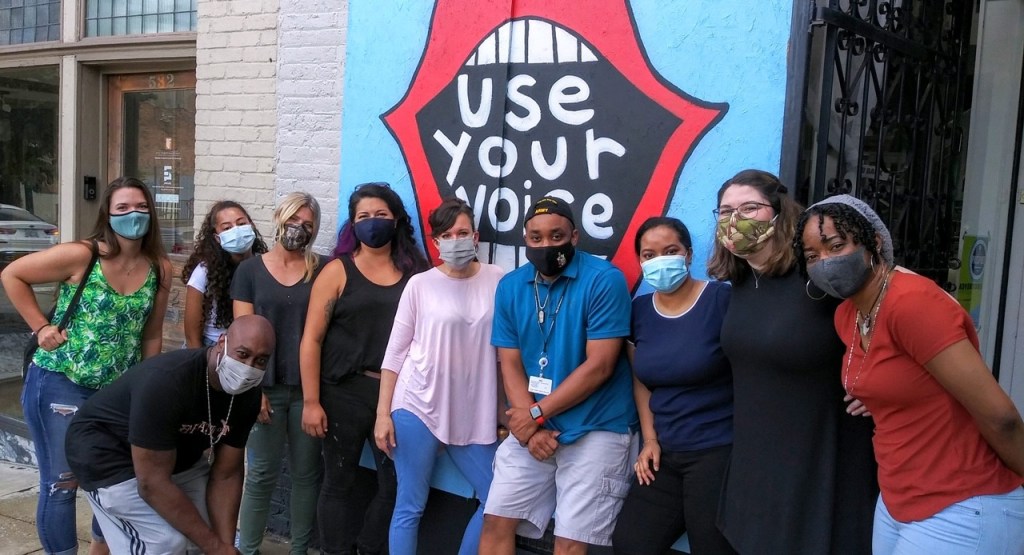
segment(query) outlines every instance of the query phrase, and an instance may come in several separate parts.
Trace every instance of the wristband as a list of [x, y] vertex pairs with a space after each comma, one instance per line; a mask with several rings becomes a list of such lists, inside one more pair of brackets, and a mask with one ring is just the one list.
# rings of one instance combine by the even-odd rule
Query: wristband
[[52, 325], [51, 323], [47, 322], [41, 326], [31, 333], [31, 336], [36, 337], [34, 336], [38, 336], [38, 333], [43, 329], [48, 326]]

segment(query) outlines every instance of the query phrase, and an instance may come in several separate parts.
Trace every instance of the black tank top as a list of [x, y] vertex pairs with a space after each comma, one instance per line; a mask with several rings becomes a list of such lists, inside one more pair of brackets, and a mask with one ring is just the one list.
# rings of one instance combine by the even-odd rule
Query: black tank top
[[401, 296], [410, 276], [406, 275], [394, 285], [382, 286], [372, 283], [360, 272], [351, 258], [347, 256], [340, 258], [346, 272], [346, 284], [335, 304], [322, 346], [321, 367], [321, 381], [336, 384], [345, 378], [362, 370], [380, 371], [395, 315]]

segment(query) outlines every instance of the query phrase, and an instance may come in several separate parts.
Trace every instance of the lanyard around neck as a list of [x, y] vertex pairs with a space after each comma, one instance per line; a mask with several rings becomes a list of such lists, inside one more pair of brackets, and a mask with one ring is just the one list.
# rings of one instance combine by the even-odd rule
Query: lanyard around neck
[[[547, 345], [559, 313], [562, 306], [568, 286], [568, 280], [565, 281], [566, 285], [563, 287], [554, 311], [551, 315], [550, 322], [547, 322], [545, 310], [554, 292], [554, 290], [561, 276], [560, 276], [548, 285], [548, 291], [543, 304], [540, 301], [539, 290], [537, 283], [540, 279], [539, 273], [535, 276], [534, 287], [535, 306], [537, 319], [537, 324], [542, 337], [542, 356], [546, 357]], [[548, 323], [546, 331], [544, 323]]]

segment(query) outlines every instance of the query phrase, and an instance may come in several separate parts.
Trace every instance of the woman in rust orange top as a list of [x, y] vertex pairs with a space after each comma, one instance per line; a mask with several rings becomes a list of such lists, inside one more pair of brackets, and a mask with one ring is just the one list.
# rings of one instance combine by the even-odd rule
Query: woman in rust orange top
[[881, 491], [874, 520], [873, 551], [876, 555], [922, 553], [1024, 553], [1024, 424], [1016, 408], [993, 377], [978, 351], [978, 340], [971, 319], [956, 301], [929, 279], [895, 266], [891, 238], [878, 216], [864, 201], [842, 194], [809, 207], [799, 221], [796, 245], [811, 281], [827, 294], [846, 299], [837, 310], [834, 321], [839, 335], [848, 346], [841, 377], [844, 388], [870, 411], [875, 421], [874, 445]]

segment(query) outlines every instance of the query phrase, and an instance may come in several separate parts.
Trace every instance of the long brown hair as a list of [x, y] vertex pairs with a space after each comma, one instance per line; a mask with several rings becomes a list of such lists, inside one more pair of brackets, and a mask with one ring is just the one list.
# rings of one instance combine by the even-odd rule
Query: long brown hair
[[[796, 263], [796, 256], [792, 245], [795, 234], [796, 223], [803, 207], [789, 196], [786, 186], [774, 175], [765, 171], [754, 169], [745, 169], [723, 183], [718, 192], [717, 199], [720, 206], [725, 190], [734, 185], [753, 187], [768, 201], [775, 213], [775, 232], [764, 247], [773, 250], [764, 267], [764, 275], [782, 275], [792, 269]], [[713, 251], [707, 267], [708, 274], [717, 279], [740, 283], [752, 274], [750, 267], [746, 261], [734, 255], [715, 239]]]
[[158, 217], [156, 213], [156, 203], [147, 186], [140, 180], [134, 177], [122, 176], [111, 181], [105, 191], [100, 205], [94, 230], [86, 239], [101, 241], [107, 244], [108, 251], [103, 257], [108, 259], [117, 257], [120, 253], [120, 246], [117, 240], [118, 235], [114, 231], [110, 224], [110, 205], [113, 193], [123, 188], [133, 188], [141, 191], [149, 208], [150, 217], [148, 230], [142, 239], [141, 252], [149, 261], [156, 274], [158, 284], [162, 283], [162, 262], [167, 256], [163, 246]]

